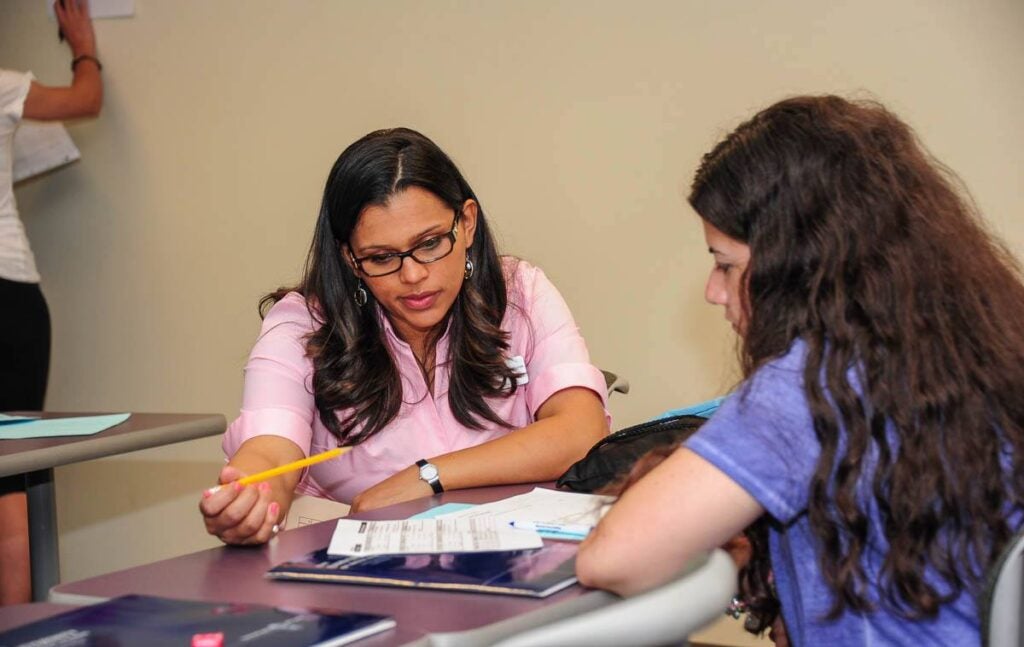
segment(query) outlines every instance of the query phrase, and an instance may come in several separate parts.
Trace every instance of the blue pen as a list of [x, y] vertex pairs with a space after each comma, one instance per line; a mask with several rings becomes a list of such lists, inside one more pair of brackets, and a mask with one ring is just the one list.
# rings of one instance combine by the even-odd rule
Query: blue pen
[[516, 529], [533, 530], [541, 534], [556, 537], [574, 538], [583, 539], [589, 534], [593, 527], [588, 525], [574, 524], [543, 523], [526, 521], [509, 521], [510, 526]]

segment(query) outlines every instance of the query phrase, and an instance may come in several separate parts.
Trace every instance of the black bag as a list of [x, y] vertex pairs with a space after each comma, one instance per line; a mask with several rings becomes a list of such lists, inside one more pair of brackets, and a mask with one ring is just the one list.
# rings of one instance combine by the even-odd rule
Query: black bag
[[638, 459], [651, 450], [662, 446], [679, 445], [708, 420], [702, 416], [679, 415], [647, 422], [620, 430], [604, 438], [594, 445], [583, 458], [571, 466], [557, 481], [557, 486], [579, 492], [593, 492], [626, 475]]

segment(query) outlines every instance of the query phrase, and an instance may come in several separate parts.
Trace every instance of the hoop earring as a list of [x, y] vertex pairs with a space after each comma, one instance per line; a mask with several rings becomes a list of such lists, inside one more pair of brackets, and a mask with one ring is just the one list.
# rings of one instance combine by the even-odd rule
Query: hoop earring
[[467, 280], [471, 279], [474, 273], [475, 268], [473, 262], [467, 258], [465, 266], [465, 271], [464, 278]]
[[367, 293], [360, 279], [356, 289], [353, 295], [354, 300], [357, 306], [361, 308], [367, 303], [368, 299]]

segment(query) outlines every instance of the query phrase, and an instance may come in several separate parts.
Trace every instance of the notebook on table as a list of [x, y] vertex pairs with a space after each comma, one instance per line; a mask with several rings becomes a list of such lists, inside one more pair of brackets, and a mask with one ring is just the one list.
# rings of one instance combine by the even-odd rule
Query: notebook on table
[[221, 634], [219, 643], [226, 647], [238, 646], [255, 647], [330, 647], [348, 644], [395, 627], [395, 621], [388, 616], [360, 613], [336, 612], [314, 609], [286, 609], [260, 605], [177, 600], [152, 596], [128, 595], [80, 608], [1, 633], [0, 643], [3, 647], [32, 646], [119, 647], [123, 646], [172, 647], [190, 646], [198, 635], [201, 643], [213, 634]]
[[485, 552], [343, 557], [330, 557], [326, 548], [308, 554], [301, 559], [281, 564], [269, 570], [266, 576], [270, 579], [429, 589], [510, 595], [543, 598], [570, 586], [576, 582], [574, 559], [579, 545], [573, 543], [550, 542], [536, 549]]

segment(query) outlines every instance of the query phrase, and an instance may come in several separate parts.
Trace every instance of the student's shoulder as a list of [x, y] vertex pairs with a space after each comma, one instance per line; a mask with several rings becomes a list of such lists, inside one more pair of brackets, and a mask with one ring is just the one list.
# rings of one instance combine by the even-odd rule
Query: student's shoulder
[[519, 302], [528, 303], [537, 298], [557, 289], [542, 269], [526, 260], [512, 256], [504, 256], [501, 260], [507, 287], [507, 291], [511, 300]]
[[808, 350], [805, 342], [798, 339], [793, 342], [785, 352], [761, 365], [738, 390], [742, 401], [749, 403], [760, 403], [765, 406], [771, 408], [782, 402], [795, 404], [804, 401], [804, 371]]
[[30, 72], [19, 72], [0, 68], [0, 108], [6, 116], [16, 108], [16, 112], [20, 116], [22, 106], [34, 78]]
[[787, 350], [782, 354], [766, 363], [765, 367], [770, 370], [775, 371], [797, 372], [802, 373], [807, 360], [808, 352], [808, 348], [807, 344], [804, 340], [797, 338], [791, 344]]
[[319, 313], [314, 301], [309, 300], [297, 291], [291, 291], [286, 294], [274, 304], [266, 313], [263, 324], [264, 331], [281, 325], [295, 326], [305, 331], [311, 330], [319, 327]]

